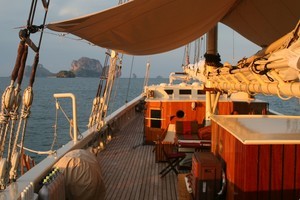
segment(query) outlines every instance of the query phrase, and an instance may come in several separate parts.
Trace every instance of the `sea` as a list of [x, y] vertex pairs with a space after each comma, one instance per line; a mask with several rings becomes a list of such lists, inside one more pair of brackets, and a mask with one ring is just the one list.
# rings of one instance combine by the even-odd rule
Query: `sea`
[[[77, 113], [79, 132], [82, 133], [87, 129], [88, 120], [91, 112], [92, 104], [94, 98], [96, 94], [97, 89], [100, 82], [99, 78], [82, 78], [78, 77], [74, 78], [41, 78], [37, 77], [33, 87], [34, 97], [30, 115], [27, 122], [25, 142], [24, 140], [25, 147], [39, 151], [46, 151], [50, 150], [54, 140], [54, 149], [57, 149], [66, 143], [71, 140], [69, 133], [70, 132], [68, 119], [72, 119], [71, 103], [71, 99], [59, 99], [58, 102], [62, 109], [56, 109], [56, 100], [52, 95], [56, 93], [72, 93], [76, 96], [77, 104]], [[123, 105], [141, 94], [143, 90], [144, 78], [120, 78], [115, 80], [115, 84], [111, 94], [110, 103], [108, 111], [108, 115]], [[299, 98], [294, 98], [284, 101], [276, 96], [271, 96], [257, 95], [256, 98], [268, 101], [270, 109], [286, 115], [291, 115], [300, 116]], [[2, 94], [5, 89], [10, 83], [10, 78], [6, 77], [0, 77], [0, 93]], [[168, 79], [162, 78], [149, 78], [148, 85], [162, 83], [168, 83]], [[38, 162], [46, 156], [32, 153], [27, 153]], [[24, 78], [22, 85], [22, 91], [28, 85], [28, 79]]]

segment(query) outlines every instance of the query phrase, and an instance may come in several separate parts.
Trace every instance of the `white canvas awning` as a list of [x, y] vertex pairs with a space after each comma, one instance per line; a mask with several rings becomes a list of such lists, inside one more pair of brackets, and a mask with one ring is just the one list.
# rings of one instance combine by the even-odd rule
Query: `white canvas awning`
[[71, 33], [92, 43], [99, 46], [115, 50], [123, 53], [135, 55], [147, 55], [165, 52], [182, 46], [198, 38], [207, 32], [219, 22], [223, 22], [256, 44], [263, 46], [268, 45], [275, 40], [279, 38], [289, 31], [293, 29], [300, 17], [300, 0], [288, 0], [284, 1], [276, 0], [269, 1], [253, 0], [224, 0], [220, 1], [216, 0], [135, 0], [101, 12], [78, 18], [65, 21], [48, 24], [48, 28], [55, 31]]

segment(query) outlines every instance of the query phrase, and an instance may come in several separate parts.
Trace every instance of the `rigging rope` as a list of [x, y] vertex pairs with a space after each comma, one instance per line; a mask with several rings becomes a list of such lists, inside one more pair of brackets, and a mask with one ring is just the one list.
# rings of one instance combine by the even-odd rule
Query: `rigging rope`
[[110, 50], [108, 48], [107, 50], [104, 63], [100, 77], [97, 91], [96, 95], [93, 101], [93, 104], [91, 113], [89, 119], [88, 128], [89, 128], [96, 124], [98, 115], [101, 109], [103, 101], [103, 97], [105, 88], [103, 90], [104, 79], [107, 83], [107, 77], [109, 66], [108, 68], [108, 63], [110, 54]]
[[[23, 149], [29, 152], [34, 153], [40, 155], [50, 155], [56, 153], [56, 150], [51, 150], [53, 149], [46, 151], [37, 151], [29, 148], [23, 147]], [[20, 148], [21, 148], [21, 145], [16, 145]]]
[[[116, 74], [117, 78], [117, 83], [114, 88], [115, 88], [114, 93], [112, 100], [110, 104], [111, 104], [111, 110], [115, 109], [114, 108], [115, 99], [118, 91], [120, 81], [119, 77], [121, 73], [121, 67], [118, 67]], [[123, 58], [123, 54], [121, 54], [121, 63], [120, 63], [122, 67]]]
[[[3, 173], [1, 170], [0, 183], [0, 187], [4, 189], [9, 181], [10, 182], [16, 180], [19, 160], [24, 145], [24, 141], [28, 117], [29, 117], [33, 94], [32, 88], [34, 80], [36, 68], [38, 64], [39, 56], [39, 51], [42, 41], [43, 31], [45, 24], [48, 11], [48, 6], [51, 0], [43, 0], [43, 4], [45, 9], [43, 24], [39, 26], [33, 25], [35, 15], [37, 6], [37, 0], [32, 0], [26, 27], [19, 31], [20, 42], [19, 43], [17, 55], [11, 77], [11, 82], [4, 92], [2, 98], [2, 107], [0, 115], [0, 140], [1, 144], [0, 149], [0, 153], [1, 163], [6, 166]], [[29, 86], [24, 90], [22, 106], [20, 113], [19, 114], [19, 109], [21, 102], [21, 97], [20, 93], [28, 54], [28, 45], [36, 54], [31, 75]], [[31, 40], [30, 37], [30, 33], [35, 33], [40, 30], [42, 29], [37, 47]], [[10, 130], [7, 149], [5, 148], [6, 139], [8, 136], [8, 130]], [[7, 159], [2, 157], [6, 149], [7, 153]], [[17, 149], [17, 145], [19, 138], [20, 140], [20, 150]], [[15, 127], [18, 121], [18, 129], [15, 132]], [[21, 138], [19, 137], [21, 132]]]
[[[75, 128], [73, 124], [73, 120], [69, 118], [65, 111], [64, 110], [60, 105], [57, 99], [56, 100], [56, 110], [60, 109], [63, 114], [68, 122], [69, 122], [70, 126], [70, 130], [69, 134], [72, 140], [73, 138], [74, 140], [72, 133], [72, 127]], [[82, 138], [83, 137], [80, 132], [78, 127], [77, 125], [77, 129], [79, 138]], [[58, 115], [56, 115], [56, 125], [55, 123], [54, 127], [57, 127], [57, 119]]]
[[116, 69], [120, 67], [120, 62], [118, 65], [118, 61], [120, 61], [118, 55], [118, 53], [114, 51], [111, 51], [110, 58], [110, 62], [107, 79], [103, 93], [103, 104], [101, 108], [97, 114], [97, 130], [100, 130], [104, 125], [104, 118], [106, 117], [107, 111], [109, 105], [109, 101], [111, 96], [112, 86], [113, 86], [116, 75]]

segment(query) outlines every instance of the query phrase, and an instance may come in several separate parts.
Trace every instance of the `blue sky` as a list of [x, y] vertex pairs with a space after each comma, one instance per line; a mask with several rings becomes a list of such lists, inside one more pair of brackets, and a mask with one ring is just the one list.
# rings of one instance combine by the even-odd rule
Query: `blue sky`
[[[9, 0], [0, 0], [0, 43], [1, 47], [0, 56], [0, 76], [10, 76], [15, 61], [17, 49], [19, 41], [18, 34], [19, 30], [14, 28], [25, 25], [27, 19], [31, 1]], [[100, 60], [101, 63], [104, 63], [105, 49], [89, 45], [87, 43], [56, 36], [46, 33], [43, 38], [43, 42], [40, 53], [40, 63], [52, 72], [57, 72], [60, 70], [66, 70], [70, 69], [71, 62], [78, 59], [83, 56]], [[80, 16], [86, 14], [99, 11], [117, 5], [118, 0], [51, 0], [49, 9], [47, 22], [58, 21]], [[183, 58], [183, 47], [175, 50], [158, 55], [146, 56], [138, 56], [134, 58], [133, 72], [139, 77], [144, 77], [146, 64], [149, 59], [151, 63], [150, 76], [153, 77], [160, 75], [164, 77], [168, 77], [169, 73], [173, 71], [181, 71], [181, 66]], [[224, 25], [219, 24], [219, 37], [218, 44], [222, 62], [227, 62], [234, 63], [244, 57], [248, 57], [257, 52], [260, 48], [245, 39]], [[129, 77], [132, 56], [124, 56], [122, 77]], [[35, 24], [40, 25], [43, 13], [41, 1], [38, 1], [38, 7]], [[30, 50], [30, 54], [27, 60], [28, 65], [32, 65], [34, 53]], [[34, 36], [32, 39], [38, 43]], [[50, 32], [48, 29], [46, 32]], [[234, 45], [234, 51], [232, 50]]]

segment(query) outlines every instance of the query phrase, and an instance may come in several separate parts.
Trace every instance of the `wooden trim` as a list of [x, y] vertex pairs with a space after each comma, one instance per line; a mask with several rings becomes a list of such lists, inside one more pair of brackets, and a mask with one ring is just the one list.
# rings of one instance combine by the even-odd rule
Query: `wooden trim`
[[262, 191], [263, 192], [258, 192], [258, 199], [269, 199], [270, 195], [270, 194], [268, 191], [270, 190], [271, 174], [270, 168], [271, 164], [270, 156], [271, 152], [271, 145], [262, 145], [260, 146], [259, 147], [258, 166], [258, 191]]
[[299, 159], [300, 153], [300, 145], [297, 144], [293, 145], [244, 145], [228, 132], [214, 122], [212, 124], [212, 152], [216, 155], [224, 162], [224, 167], [226, 167], [227, 183], [227, 199], [264, 199], [299, 199], [300, 195], [300, 163]]
[[[296, 145], [284, 145], [283, 154], [283, 164], [284, 162], [283, 169], [283, 178], [284, 176], [283, 183], [283, 194], [282, 194], [284, 199], [296, 199], [294, 195], [295, 180], [297, 177], [295, 174], [295, 150]], [[300, 178], [299, 176], [298, 179]]]

